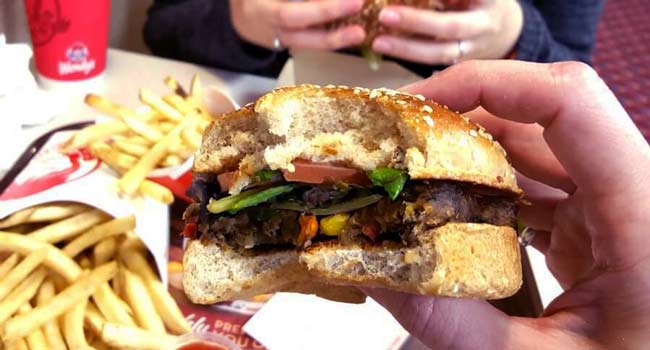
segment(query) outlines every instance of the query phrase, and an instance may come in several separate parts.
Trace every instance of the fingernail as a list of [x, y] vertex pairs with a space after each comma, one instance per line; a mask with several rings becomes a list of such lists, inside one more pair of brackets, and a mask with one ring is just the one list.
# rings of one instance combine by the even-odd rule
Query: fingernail
[[376, 38], [378, 39], [375, 39], [372, 46], [375, 51], [383, 52], [387, 52], [391, 50], [392, 47], [390, 43], [386, 40], [381, 38]]
[[393, 10], [389, 9], [383, 9], [380, 13], [379, 20], [384, 24], [396, 24], [400, 21], [400, 17], [399, 13]]

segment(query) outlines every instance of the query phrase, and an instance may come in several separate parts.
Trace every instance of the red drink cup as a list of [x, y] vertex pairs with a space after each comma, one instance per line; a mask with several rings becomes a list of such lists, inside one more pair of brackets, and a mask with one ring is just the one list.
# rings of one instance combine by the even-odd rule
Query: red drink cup
[[36, 64], [40, 80], [47, 83], [54, 82], [77, 82], [99, 77], [106, 67], [106, 61], [110, 4], [110, 0], [25, 0], [25, 4]]

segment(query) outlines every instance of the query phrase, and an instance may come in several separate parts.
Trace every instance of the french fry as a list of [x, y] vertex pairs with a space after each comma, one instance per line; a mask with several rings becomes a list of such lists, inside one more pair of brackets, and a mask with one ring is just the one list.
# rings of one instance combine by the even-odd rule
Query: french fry
[[47, 257], [44, 261], [43, 264], [64, 278], [66, 281], [71, 282], [75, 281], [81, 273], [81, 269], [76, 262], [66, 255], [60, 250], [52, 245], [44, 242], [37, 241], [24, 235], [4, 232], [0, 232], [0, 251], [11, 251], [23, 255], [27, 255], [37, 250], [45, 248], [48, 252]]
[[120, 271], [124, 282], [125, 298], [131, 307], [138, 325], [147, 330], [160, 334], [164, 334], [166, 333], [164, 324], [157, 312], [148, 294], [145, 286], [141, 279], [126, 268], [122, 268]]
[[142, 119], [144, 122], [149, 121], [149, 114], [138, 114], [131, 110], [119, 104], [109, 100], [101, 96], [93, 94], [87, 94], [84, 100], [85, 103], [94, 108], [106, 114], [115, 118], [121, 119], [125, 118], [133, 118]]
[[[10, 293], [7, 296], [0, 304], [0, 324], [9, 319], [24, 303], [28, 303], [31, 298], [35, 295], [41, 283], [46, 276], [47, 271], [41, 268], [29, 276], [24, 280]], [[27, 333], [21, 336], [21, 337], [27, 335]]]
[[[118, 273], [118, 274], [115, 278], [111, 280], [111, 286], [114, 293], [116, 295], [122, 298], [124, 297], [123, 288], [123, 277], [122, 279], [120, 273]], [[120, 270], [125, 267], [121, 266]]]
[[101, 331], [103, 327], [106, 322], [105, 318], [101, 314], [101, 313], [97, 308], [95, 304], [91, 302], [89, 302], [86, 308], [86, 311], [84, 315], [84, 323], [91, 331], [97, 335], [101, 335]]
[[185, 318], [174, 300], [160, 281], [143, 255], [139, 252], [132, 250], [120, 251], [120, 258], [127, 268], [141, 277], [158, 312], [168, 329], [177, 334], [182, 334], [191, 332], [191, 327]]
[[[41, 329], [36, 329], [26, 336], [26, 342], [30, 349], [48, 349], [48, 345], [45, 337]], [[19, 309], [19, 314], [24, 314], [32, 310], [31, 305], [26, 301]]]
[[121, 218], [114, 219], [94, 227], [78, 236], [72, 241], [65, 246], [62, 250], [65, 254], [71, 257], [75, 256], [87, 248], [106, 238], [120, 234], [135, 228], [135, 217], [131, 215]]
[[108, 122], [100, 123], [86, 127], [75, 134], [69, 142], [65, 145], [64, 150], [75, 149], [89, 144], [95, 141], [105, 139], [114, 135], [123, 133], [129, 130], [129, 127], [121, 121], [112, 121]]
[[104, 283], [97, 288], [92, 296], [95, 303], [102, 314], [108, 321], [126, 325], [135, 326], [135, 322], [131, 317], [128, 310], [124, 306], [119, 298], [110, 287], [108, 283]]
[[141, 88], [139, 95], [141, 101], [147, 105], [151, 107], [166, 118], [172, 121], [180, 122], [184, 119], [182, 114], [175, 109], [153, 93], [150, 89], [145, 88]]
[[7, 350], [30, 350], [25, 340], [26, 339], [18, 339], [12, 342], [5, 343], [6, 349]]
[[129, 250], [133, 250], [142, 254], [146, 254], [147, 249], [143, 242], [134, 232], [130, 231], [131, 232], [127, 232], [120, 246], [119, 252]]
[[[43, 331], [47, 341], [51, 349], [57, 349], [66, 350], [67, 347], [56, 319], [53, 319], [44, 324]], [[55, 289], [53, 281], [49, 278], [44, 281], [39, 290], [36, 299], [38, 306], [43, 305], [49, 302], [55, 296]]]
[[144, 180], [139, 187], [139, 191], [145, 195], [150, 197], [164, 204], [169, 204], [174, 201], [174, 197], [172, 192], [167, 188], [155, 182], [148, 180]]
[[66, 218], [84, 211], [88, 210], [88, 207], [82, 204], [70, 203], [53, 203], [27, 208], [19, 211], [0, 221], [0, 229], [11, 227], [19, 224], [52, 221], [57, 221]]
[[84, 315], [88, 301], [88, 299], [84, 298], [63, 315], [63, 331], [66, 343], [72, 349], [88, 349], [89, 346], [84, 333]]
[[185, 89], [180, 85], [176, 79], [170, 76], [166, 76], [168, 77], [165, 77], [164, 81], [167, 86], [174, 91], [174, 93], [178, 95], [183, 98], [187, 96], [187, 93]]
[[203, 88], [199, 77], [196, 73], [191, 80], [190, 91], [190, 95], [198, 102], [202, 101], [203, 95]]
[[176, 124], [175, 123], [167, 122], [162, 122], [158, 124], [157, 127], [161, 132], [166, 133], [170, 132], [174, 128]]
[[166, 157], [162, 161], [160, 164], [165, 167], [172, 167], [180, 165], [182, 163], [182, 159], [178, 155], [172, 154], [171, 154]]
[[[173, 193], [167, 188], [154, 182], [145, 179], [141, 184], [139, 188], [140, 192], [157, 200], [165, 204], [173, 203]], [[126, 166], [119, 161], [114, 154], [119, 153], [106, 144], [93, 143], [93, 146], [102, 148], [98, 150], [96, 155], [93, 151], [93, 147], [91, 145], [91, 152], [100, 159], [121, 174], [125, 173], [133, 164]], [[134, 162], [135, 164], [135, 158], [133, 158]], [[127, 156], [122, 154], [120, 154], [120, 155]]]
[[57, 243], [77, 235], [95, 225], [107, 220], [110, 217], [100, 210], [92, 209], [60, 221], [55, 222], [38, 230], [29, 233], [28, 236], [32, 239], [49, 243]]
[[47, 249], [40, 249], [31, 253], [17, 265], [7, 274], [3, 274], [0, 280], [0, 301], [13, 290], [13, 288], [21, 282], [47, 258]]
[[126, 118], [122, 121], [133, 131], [137, 134], [152, 142], [158, 142], [163, 138], [163, 134], [153, 127], [144, 122], [139, 119], [135, 118]]
[[168, 148], [168, 153], [174, 154], [178, 154], [179, 155], [186, 151], [187, 149], [183, 142], [182, 138], [178, 138], [174, 139], [170, 144]]
[[89, 273], [82, 276], [64, 290], [52, 298], [49, 303], [38, 306], [26, 314], [19, 315], [7, 321], [4, 325], [4, 331], [2, 334], [2, 338], [5, 342], [14, 340], [25, 336], [49, 321], [60, 316], [83, 299], [87, 299], [95, 290], [99, 286], [111, 279], [117, 272], [117, 265], [114, 261], [98, 267]]
[[169, 95], [163, 96], [163, 100], [182, 114], [187, 116], [199, 113], [179, 95]]
[[97, 141], [89, 144], [89, 151], [96, 157], [101, 160], [119, 173], [125, 172], [137, 162], [137, 158], [132, 155], [123, 153], [102, 141]]
[[104, 239], [93, 247], [92, 258], [93, 256], [93, 265], [97, 266], [107, 262], [112, 259], [115, 254], [117, 246], [117, 242], [115, 237], [109, 237]]
[[7, 257], [0, 265], [0, 276], [5, 276], [10, 270], [14, 268], [18, 261], [18, 254], [14, 253]]
[[109, 350], [114, 349], [107, 344], [98, 336], [90, 342], [90, 348], [94, 350]]
[[210, 121], [212, 118], [203, 105], [204, 90], [198, 75], [194, 75], [191, 82], [190, 89], [190, 95], [186, 97], [186, 102], [198, 111], [199, 111], [201, 116]]
[[139, 328], [126, 326], [113, 323], [106, 323], [103, 328], [101, 337], [103, 341], [113, 347], [121, 349], [172, 349], [177, 341], [177, 337], [170, 335], [162, 335]]
[[156, 142], [162, 138], [162, 134], [147, 124], [147, 120], [142, 119], [133, 111], [101, 97], [93, 94], [88, 94], [85, 99], [85, 102], [89, 105], [111, 116], [119, 118], [128, 128], [137, 134], [153, 142]]
[[138, 135], [130, 135], [128, 138], [128, 142], [134, 144], [135, 144], [149, 148], [153, 143], [146, 139]]
[[193, 126], [197, 123], [193, 121], [194, 125], [189, 126], [182, 131], [181, 135], [183, 140], [191, 149], [195, 150], [199, 148], [201, 144], [202, 136], [203, 135], [199, 134]]
[[148, 151], [149, 147], [134, 143], [124, 140], [114, 140], [112, 144], [116, 148], [125, 153], [137, 157], [144, 155]]
[[77, 261], [79, 265], [82, 269], [91, 269], [92, 267], [92, 263], [89, 258], [85, 255], [82, 255], [77, 258]]
[[187, 126], [187, 120], [180, 123], [159, 142], [154, 145], [148, 152], [139, 159], [135, 166], [125, 173], [118, 183], [119, 188], [125, 193], [129, 195], [133, 195], [147, 175], [167, 154], [167, 148], [173, 141], [178, 138], [183, 129]]

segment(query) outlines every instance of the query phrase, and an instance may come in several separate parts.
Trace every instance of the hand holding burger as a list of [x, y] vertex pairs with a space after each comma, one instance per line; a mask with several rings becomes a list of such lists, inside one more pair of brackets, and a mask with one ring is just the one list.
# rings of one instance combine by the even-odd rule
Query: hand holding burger
[[311, 1], [259, 0], [230, 0], [230, 7], [231, 20], [236, 31], [243, 39], [260, 46], [272, 49], [293, 48], [299, 48], [333, 50], [359, 45], [365, 39], [365, 33], [362, 27], [358, 25], [345, 26], [334, 30], [329, 30], [323, 27], [326, 23], [358, 13], [362, 8], [364, 0], [333, 0]]
[[546, 65], [505, 61], [463, 62], [420, 83], [407, 87], [406, 91], [423, 94], [461, 111], [469, 111], [480, 105], [485, 109], [468, 113], [495, 136], [508, 151], [514, 165], [521, 173], [518, 180], [532, 206], [522, 206], [519, 217], [537, 232], [531, 244], [545, 254], [548, 267], [566, 291], [548, 306], [541, 318], [532, 319], [509, 317], [483, 301], [416, 296], [377, 289], [367, 289], [368, 293], [386, 307], [411, 332], [432, 348], [487, 349], [643, 349], [649, 342], [650, 272], [649, 200], [650, 148], [612, 93], [592, 69], [583, 64], [571, 62]]
[[506, 57], [513, 49], [519, 37], [523, 24], [523, 14], [517, 0], [473, 0], [465, 10], [439, 11], [407, 6], [391, 5], [384, 7], [379, 14], [379, 23], [395, 32], [379, 36], [372, 42], [372, 49], [376, 52], [411, 61], [429, 64], [443, 64], [448, 65], [459, 61], [471, 59], [497, 59]]

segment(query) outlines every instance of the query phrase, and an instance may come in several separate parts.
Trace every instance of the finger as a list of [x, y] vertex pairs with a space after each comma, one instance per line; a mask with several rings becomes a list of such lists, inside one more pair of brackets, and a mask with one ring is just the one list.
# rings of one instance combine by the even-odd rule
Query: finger
[[538, 230], [551, 231], [553, 228], [554, 217], [556, 208], [559, 202], [567, 198], [567, 194], [559, 190], [539, 182], [530, 179], [518, 173], [517, 179], [519, 185], [525, 193], [524, 199], [530, 202], [530, 205], [520, 205], [518, 213], [518, 219], [522, 221], [525, 226]]
[[324, 23], [359, 12], [363, 5], [363, 0], [326, 0], [302, 2], [291, 2], [266, 0], [259, 3], [264, 6], [263, 13], [267, 14], [274, 26], [281, 29], [303, 29], [312, 26]]
[[458, 40], [471, 38], [494, 32], [496, 29], [494, 20], [490, 18], [489, 13], [483, 9], [477, 9], [469, 11], [455, 12], [441, 12], [405, 6], [389, 6], [380, 11], [379, 20], [383, 25], [409, 33], [425, 35], [441, 40]]
[[507, 316], [482, 300], [421, 296], [395, 292], [383, 289], [367, 289], [363, 291], [381, 304], [391, 313], [404, 328], [432, 349], [504, 349], [503, 340], [512, 336], [506, 333], [510, 322]]
[[550, 232], [546, 231], [535, 230], [535, 235], [530, 245], [541, 253], [545, 256], [550, 246], [551, 235]]
[[517, 170], [532, 180], [543, 181], [553, 187], [561, 189], [568, 193], [574, 193], [575, 185], [563, 167], [549, 148], [543, 136], [543, 128], [535, 124], [523, 124], [499, 118], [480, 107], [464, 114], [469, 118], [485, 128], [507, 151], [509, 159]]
[[334, 50], [357, 45], [363, 42], [365, 35], [364, 29], [359, 26], [349, 26], [330, 31], [326, 30], [309, 30], [287, 31], [279, 31], [278, 37], [283, 45], [287, 47], [296, 48]]
[[591, 194], [629, 193], [631, 185], [644, 183], [650, 170], [650, 151], [647, 143], [612, 93], [592, 69], [582, 63], [568, 62], [549, 64], [528, 63], [517, 61], [469, 61], [451, 67], [422, 82], [404, 88], [409, 92], [419, 93], [447, 105], [454, 110], [469, 111], [480, 105], [490, 112], [500, 117], [523, 123], [537, 123], [544, 127], [544, 137], [550, 148], [577, 186]]
[[[430, 40], [426, 40], [388, 35], [381, 35], [374, 40], [372, 46], [374, 51], [391, 56], [415, 62], [430, 64], [453, 64], [461, 55], [459, 48], [458, 42], [434, 42]], [[464, 41], [464, 56], [473, 49], [473, 41]]]

